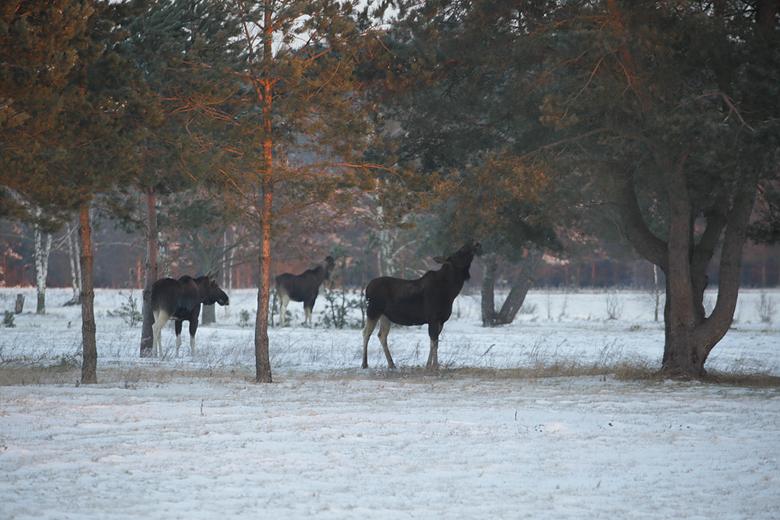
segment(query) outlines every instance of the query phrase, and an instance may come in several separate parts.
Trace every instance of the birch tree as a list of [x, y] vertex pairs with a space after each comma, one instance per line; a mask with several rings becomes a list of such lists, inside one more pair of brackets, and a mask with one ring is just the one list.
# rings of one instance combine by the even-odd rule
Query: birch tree
[[40, 223], [41, 212], [38, 208], [35, 213], [37, 218], [33, 225], [34, 255], [35, 275], [37, 299], [36, 314], [45, 314], [46, 310], [45, 302], [48, 272], [49, 260], [52, 242], [52, 234], [43, 230]]

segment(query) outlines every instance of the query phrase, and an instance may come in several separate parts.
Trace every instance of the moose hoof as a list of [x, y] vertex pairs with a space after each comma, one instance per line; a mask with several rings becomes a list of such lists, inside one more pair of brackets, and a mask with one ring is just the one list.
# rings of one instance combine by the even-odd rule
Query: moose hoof
[[361, 368], [363, 369], [367, 369], [368, 367], [368, 366], [367, 362], [363, 362]]

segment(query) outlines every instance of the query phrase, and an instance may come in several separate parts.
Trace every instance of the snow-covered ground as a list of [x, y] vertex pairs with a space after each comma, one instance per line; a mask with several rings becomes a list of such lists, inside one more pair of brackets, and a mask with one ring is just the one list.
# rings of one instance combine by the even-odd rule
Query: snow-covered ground
[[[79, 308], [62, 307], [70, 292], [55, 289], [48, 294], [49, 315], [17, 315], [15, 328], [0, 328], [0, 384], [13, 371], [62, 364], [50, 371], [67, 383], [0, 386], [0, 519], [45, 518], [404, 518], [778, 518], [780, 509], [780, 389], [662, 381], [621, 381], [610, 375], [562, 377], [518, 377], [555, 364], [583, 368], [621, 365], [658, 366], [663, 343], [662, 325], [653, 321], [653, 299], [644, 292], [532, 292], [526, 310], [514, 325], [495, 329], [480, 328], [478, 296], [461, 295], [440, 342], [440, 362], [452, 369], [435, 376], [416, 369], [427, 359], [428, 340], [425, 328], [393, 328], [389, 344], [400, 370], [388, 372], [377, 338], [371, 338], [369, 371], [360, 371], [361, 339], [360, 331], [294, 327], [270, 330], [275, 385], [249, 383], [253, 367], [253, 326], [239, 326], [242, 309], [254, 314], [255, 292], [247, 290], [232, 293], [229, 317], [217, 309], [218, 324], [199, 329], [197, 354], [191, 359], [186, 348], [175, 358], [172, 327], [162, 333], [167, 352], [165, 360], [137, 359], [140, 326], [131, 327], [120, 317], [108, 316], [128, 301], [129, 291], [97, 290], [98, 385], [77, 387], [80, 335]], [[742, 291], [735, 326], [712, 354], [709, 369], [780, 375], [780, 314], [767, 323], [759, 318], [760, 291]], [[29, 306], [35, 302], [32, 289], [0, 289], [0, 311], [12, 308], [15, 293], [25, 292]], [[315, 322], [321, 321], [326, 301], [321, 297], [315, 309]], [[780, 290], [763, 295], [780, 307]], [[617, 308], [617, 319], [608, 319], [607, 307]], [[302, 310], [296, 305], [294, 323], [302, 322]]]
[[[663, 324], [653, 320], [654, 299], [642, 291], [598, 292], [533, 291], [529, 294], [524, 308], [513, 325], [490, 329], [481, 328], [479, 294], [463, 294], [456, 299], [452, 317], [445, 325], [439, 348], [439, 361], [446, 367], [516, 368], [561, 363], [584, 365], [616, 364], [622, 362], [658, 365], [662, 354]], [[742, 290], [737, 308], [735, 325], [709, 357], [708, 368], [716, 370], [780, 374], [780, 290]], [[188, 326], [184, 326], [182, 349], [176, 358], [172, 321], [163, 332], [162, 339], [166, 354], [165, 366], [206, 367], [242, 366], [254, 367], [254, 317], [256, 306], [256, 290], [233, 290], [230, 307], [217, 309], [217, 325], [201, 326], [197, 334], [198, 349], [194, 358], [189, 356]], [[0, 361], [23, 359], [39, 363], [79, 360], [81, 345], [80, 308], [61, 306], [71, 297], [68, 290], [49, 290], [47, 297], [49, 313], [43, 317], [27, 312], [15, 318], [16, 328], [0, 329]], [[302, 304], [291, 304], [293, 327], [270, 329], [272, 367], [278, 371], [328, 372], [359, 367], [362, 354], [362, 337], [359, 329], [304, 328]], [[132, 296], [140, 309], [140, 291], [96, 290], [96, 310], [99, 365], [159, 364], [158, 360], [138, 360], [140, 325], [130, 326], [120, 317], [112, 317]], [[429, 344], [426, 327], [393, 327], [388, 340], [395, 361], [401, 368], [425, 365]], [[35, 289], [0, 289], [0, 311], [13, 308], [15, 293], [25, 293], [28, 308], [34, 309]], [[384, 368], [387, 364], [375, 334], [369, 345], [369, 365], [374, 368]], [[761, 295], [776, 308], [769, 323], [761, 322], [759, 310]], [[327, 307], [322, 294], [315, 305], [314, 323], [322, 322]], [[251, 321], [240, 326], [242, 310], [251, 315]], [[614, 311], [618, 319], [608, 319], [608, 302]], [[716, 295], [709, 293], [704, 301], [711, 307]], [[359, 310], [352, 310], [351, 320], [359, 321]]]

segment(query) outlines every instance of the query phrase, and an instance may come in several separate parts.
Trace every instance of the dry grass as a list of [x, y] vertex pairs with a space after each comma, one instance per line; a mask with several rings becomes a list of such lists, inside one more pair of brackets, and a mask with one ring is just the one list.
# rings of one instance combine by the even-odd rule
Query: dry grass
[[[199, 380], [207, 380], [217, 382], [222, 382], [253, 379], [248, 370], [203, 368], [203, 369], [178, 368], [143, 366], [134, 366], [132, 367], [98, 367], [98, 384], [130, 388], [140, 384], [152, 383], [159, 384], [167, 384], [176, 381]], [[80, 386], [81, 367], [66, 364], [51, 366], [27, 365], [14, 366], [10, 365], [0, 366], [0, 386], [39, 385], [67, 385]]]
[[[356, 369], [337, 370], [326, 372], [299, 372], [276, 374], [275, 381], [282, 381], [292, 379], [317, 381], [370, 380], [401, 380], [411, 383], [465, 379], [502, 380], [512, 379], [527, 380], [567, 377], [613, 377], [619, 381], [658, 382], [669, 380], [668, 376], [659, 372], [658, 367], [644, 361], [584, 364], [571, 361], [560, 360], [528, 367], [508, 368], [486, 368], [474, 367], [442, 368], [437, 371], [430, 371], [422, 367], [408, 367], [392, 370], [377, 368], [368, 370]], [[98, 367], [98, 384], [131, 388], [145, 384], [166, 384], [196, 380], [205, 380], [218, 383], [254, 382], [254, 375], [249, 368], [204, 368], [200, 369], [151, 366], [134, 366], [130, 367]], [[14, 366], [8, 365], [0, 366], [0, 386], [39, 385], [79, 385], [80, 368], [71, 364], [62, 364], [53, 366], [27, 365]], [[780, 388], [780, 376], [757, 372], [709, 372], [701, 381], [708, 384], [758, 388]]]

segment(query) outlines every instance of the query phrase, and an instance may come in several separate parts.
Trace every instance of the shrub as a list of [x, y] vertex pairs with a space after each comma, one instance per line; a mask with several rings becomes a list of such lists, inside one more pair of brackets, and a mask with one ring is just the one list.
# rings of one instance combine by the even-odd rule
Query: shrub
[[623, 310], [618, 296], [616, 292], [608, 292], [605, 301], [606, 306], [607, 320], [616, 320], [620, 319]]
[[142, 321], [143, 317], [138, 308], [136, 299], [131, 292], [128, 296], [127, 300], [121, 304], [117, 310], [107, 312], [108, 316], [113, 317], [121, 317], [129, 327], [133, 327]]
[[251, 315], [249, 311], [245, 309], [242, 309], [239, 314], [239, 320], [238, 325], [241, 327], [248, 327], [251, 325], [250, 321], [251, 317]]

